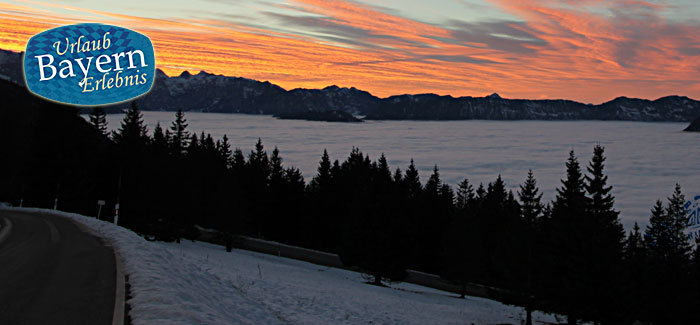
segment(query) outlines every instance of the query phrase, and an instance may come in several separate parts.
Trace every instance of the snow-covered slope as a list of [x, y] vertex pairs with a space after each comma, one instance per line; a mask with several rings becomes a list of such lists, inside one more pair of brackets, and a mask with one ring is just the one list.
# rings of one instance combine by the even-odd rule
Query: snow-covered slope
[[[106, 222], [74, 214], [36, 209], [23, 209], [70, 218], [86, 226], [111, 243], [123, 258], [125, 272], [129, 277], [132, 298], [127, 301], [131, 308], [130, 315], [134, 324], [318, 324], [352, 323], [414, 324], [519, 324], [524, 317], [524, 310], [482, 298], [459, 299], [448, 293], [409, 284], [398, 284], [385, 288], [365, 284], [361, 274], [273, 256], [238, 250], [227, 254], [222, 247], [204, 243], [185, 242], [181, 244], [147, 242], [133, 232]], [[555, 321], [553, 316], [535, 313], [535, 319], [550, 322]]]

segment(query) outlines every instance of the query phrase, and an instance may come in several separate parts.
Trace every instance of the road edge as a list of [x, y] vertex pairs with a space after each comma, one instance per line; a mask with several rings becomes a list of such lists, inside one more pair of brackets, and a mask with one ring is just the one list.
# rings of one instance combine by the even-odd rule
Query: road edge
[[[78, 227], [82, 231], [90, 234], [100, 239], [104, 244], [112, 249], [115, 260], [115, 275], [116, 279], [115, 296], [115, 300], [113, 310], [112, 325], [124, 325], [125, 311], [125, 277], [122, 260], [121, 256], [116, 248], [109, 239], [105, 238], [88, 226], [77, 221], [71, 218], [68, 218], [59, 214], [54, 214], [52, 215], [67, 219]], [[50, 209], [49, 211], [44, 211], [45, 214], [52, 214]]]
[[122, 258], [121, 257], [117, 250], [113, 248], [115, 258], [116, 274], [116, 280], [115, 301], [112, 325], [124, 325], [125, 309], [125, 278], [123, 270]]
[[9, 234], [12, 228], [12, 223], [8, 218], [4, 217], [2, 218], [2, 222], [3, 226], [0, 229], [0, 244], [4, 241]]
[[[125, 313], [125, 276], [122, 259], [115, 246], [108, 239], [101, 236], [95, 231], [88, 226], [81, 223], [68, 217], [63, 216], [58, 213], [51, 213], [55, 211], [47, 209], [11, 207], [10, 207], [0, 207], [0, 211], [36, 212], [50, 215], [67, 219], [78, 227], [82, 231], [90, 234], [100, 239], [103, 243], [111, 248], [114, 254], [115, 260], [115, 274], [116, 278], [115, 301], [113, 310], [112, 325], [124, 325]], [[12, 227], [11, 221], [4, 216], [1, 220], [4, 225], [0, 230], [0, 244], [7, 237]]]

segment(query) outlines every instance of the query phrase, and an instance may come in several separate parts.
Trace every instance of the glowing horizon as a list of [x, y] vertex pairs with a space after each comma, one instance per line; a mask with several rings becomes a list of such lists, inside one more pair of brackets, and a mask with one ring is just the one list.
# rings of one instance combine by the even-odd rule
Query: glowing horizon
[[229, 4], [213, 0], [199, 0], [183, 3], [157, 1], [142, 5], [132, 0], [124, 0], [117, 5], [78, 2], [75, 6], [51, 2], [13, 1], [0, 3], [0, 49], [23, 51], [30, 36], [55, 26], [83, 22], [100, 22], [127, 27], [149, 36], [154, 44], [158, 67], [169, 75], [178, 75], [185, 70], [194, 73], [200, 71], [272, 82], [284, 88], [323, 88], [330, 85], [362, 89], [380, 97], [410, 93], [431, 93], [456, 96], [483, 96], [495, 92], [506, 98], [559, 98], [598, 103], [622, 96], [652, 99], [674, 94], [700, 99], [700, 47], [699, 22], [693, 20], [693, 13], [700, 13], [698, 6], [686, 1], [621, 1], [612, 3], [598, 0], [566, 1], [536, 0], [513, 1], [497, 0], [439, 0], [433, 5], [386, 0], [379, 6], [356, 1], [295, 0], [274, 2], [249, 0]]

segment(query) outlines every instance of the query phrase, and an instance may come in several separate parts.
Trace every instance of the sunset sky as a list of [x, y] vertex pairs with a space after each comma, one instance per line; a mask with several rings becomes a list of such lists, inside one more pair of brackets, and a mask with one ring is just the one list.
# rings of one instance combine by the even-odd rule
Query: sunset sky
[[407, 93], [433, 93], [457, 96], [483, 96], [495, 92], [507, 98], [563, 98], [598, 104], [619, 96], [654, 99], [674, 94], [700, 98], [700, 0], [659, 1], [593, 0], [528, 0], [334, 1], [300, 0], [278, 1], [273, 0], [103, 1], [64, 0], [60, 1], [0, 1], [0, 48], [21, 52], [32, 35], [55, 26], [83, 22], [99, 22], [131, 28], [150, 37], [154, 44], [158, 66], [170, 75], [203, 70], [214, 73], [269, 81], [286, 88], [320, 88], [330, 85], [360, 88], [382, 97]]

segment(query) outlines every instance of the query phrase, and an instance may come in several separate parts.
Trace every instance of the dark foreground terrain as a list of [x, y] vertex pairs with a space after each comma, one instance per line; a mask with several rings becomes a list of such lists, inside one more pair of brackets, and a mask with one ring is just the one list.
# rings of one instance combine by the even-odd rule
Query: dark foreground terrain
[[82, 231], [73, 223], [66, 219], [19, 212], [0, 211], [0, 219], [7, 218], [12, 224], [10, 232], [0, 244], [0, 324], [111, 324], [115, 300], [115, 259], [113, 251], [99, 239]]

